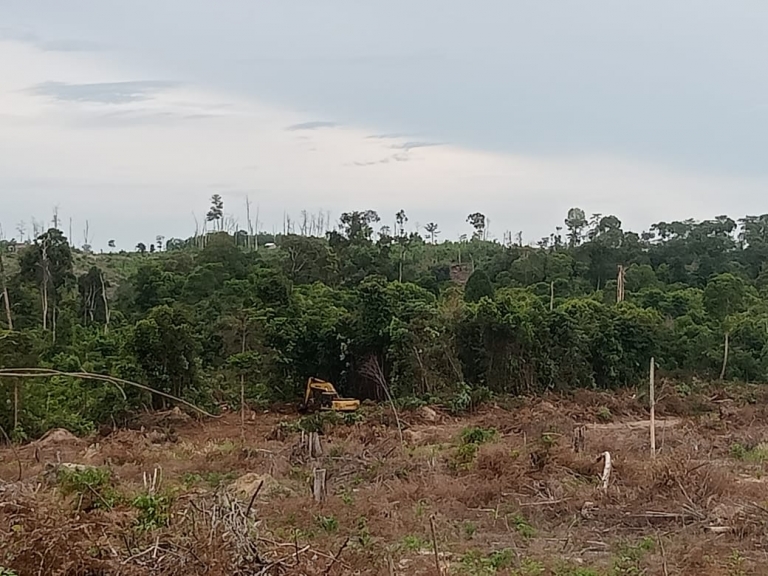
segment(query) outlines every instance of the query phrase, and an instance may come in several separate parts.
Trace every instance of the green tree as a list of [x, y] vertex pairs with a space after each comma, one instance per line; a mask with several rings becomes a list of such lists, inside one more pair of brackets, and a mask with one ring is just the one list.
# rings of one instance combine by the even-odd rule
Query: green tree
[[[137, 322], [130, 337], [129, 345], [149, 384], [158, 389], [180, 397], [193, 386], [196, 376], [198, 349], [188, 316], [178, 309], [167, 306], [159, 306], [150, 310], [146, 318]], [[153, 394], [153, 407], [158, 408], [165, 406], [164, 398]]]
[[725, 376], [728, 360], [730, 335], [735, 325], [735, 315], [744, 310], [748, 293], [747, 286], [743, 279], [729, 273], [724, 273], [711, 278], [703, 292], [703, 302], [706, 312], [720, 325], [723, 336], [723, 360], [719, 378], [722, 380]]
[[470, 276], [465, 287], [464, 297], [466, 302], [476, 302], [485, 297], [493, 297], [494, 293], [493, 286], [487, 273], [483, 270], [477, 270], [470, 275]]

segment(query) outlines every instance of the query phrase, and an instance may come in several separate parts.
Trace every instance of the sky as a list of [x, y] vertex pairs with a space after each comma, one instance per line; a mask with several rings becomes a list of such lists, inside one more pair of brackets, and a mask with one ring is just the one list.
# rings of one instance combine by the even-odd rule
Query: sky
[[768, 177], [768, 4], [762, 0], [640, 0], [583, 0], [579, 2], [527, 0], [389, 0], [380, 3], [355, 0], [176, 0], [119, 2], [115, 0], [0, 0], [0, 223], [5, 238], [31, 233], [33, 221], [48, 226], [57, 210], [61, 228], [77, 243], [105, 248], [110, 239], [126, 250], [156, 237], [189, 237], [206, 213], [211, 194], [222, 194], [226, 212], [244, 228], [247, 197], [263, 231], [282, 231], [285, 214], [296, 220], [302, 211], [330, 213], [335, 220], [343, 211], [377, 209], [384, 225], [393, 226], [395, 211], [405, 209], [411, 231], [436, 221], [445, 240], [471, 231], [465, 216], [478, 211], [488, 215], [491, 236], [522, 232], [525, 241], [534, 241], [562, 225], [568, 209], [578, 205], [588, 213], [616, 214], [628, 229], [643, 230], [655, 221], [764, 213]]

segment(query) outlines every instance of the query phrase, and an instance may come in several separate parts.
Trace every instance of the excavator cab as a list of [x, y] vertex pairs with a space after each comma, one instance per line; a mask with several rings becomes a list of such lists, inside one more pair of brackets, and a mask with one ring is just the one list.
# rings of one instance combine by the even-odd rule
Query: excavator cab
[[314, 412], [322, 410], [330, 410], [342, 412], [349, 412], [357, 410], [361, 402], [357, 399], [340, 397], [333, 384], [317, 378], [311, 377], [308, 380], [303, 401], [300, 406], [300, 411], [305, 412]]

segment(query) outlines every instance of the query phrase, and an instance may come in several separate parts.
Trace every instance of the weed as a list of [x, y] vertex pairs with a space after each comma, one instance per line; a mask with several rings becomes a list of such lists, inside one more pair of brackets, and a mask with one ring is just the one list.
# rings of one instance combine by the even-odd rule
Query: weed
[[0, 576], [17, 576], [16, 572], [10, 569], [0, 566]]
[[745, 559], [738, 550], [733, 550], [729, 556], [726, 563], [727, 565], [727, 572], [728, 576], [746, 576], [747, 573], [744, 566]]
[[598, 572], [596, 569], [577, 566], [573, 566], [569, 564], [559, 564], [553, 571], [553, 576], [601, 576], [601, 572]]
[[471, 522], [465, 521], [463, 524], [463, 529], [464, 535], [466, 539], [472, 539], [477, 531], [477, 526]]
[[415, 509], [415, 514], [417, 518], [423, 517], [429, 508], [429, 501], [425, 499], [420, 499], [417, 503]]
[[462, 444], [456, 448], [449, 463], [450, 468], [455, 471], [462, 471], [470, 469], [476, 458], [478, 450], [478, 445], [473, 443], [468, 444]]
[[578, 566], [574, 566], [564, 563], [558, 565], [553, 571], [553, 576], [601, 576], [601, 573], [594, 569]]
[[136, 525], [139, 531], [146, 532], [154, 530], [168, 525], [172, 500], [169, 496], [153, 494], [143, 494], [136, 497], [131, 503], [133, 507], [137, 509], [139, 513], [136, 521]]
[[353, 494], [350, 490], [346, 489], [344, 489], [339, 495], [344, 504], [348, 505], [352, 505], [354, 502]]
[[334, 533], [338, 531], [339, 525], [338, 520], [333, 516], [327, 516], [317, 515], [315, 519], [316, 524], [326, 532], [329, 533]]
[[366, 421], [365, 420], [365, 416], [362, 411], [357, 411], [344, 413], [342, 417], [342, 422], [346, 425], [352, 425]]
[[232, 471], [224, 473], [216, 471], [204, 473], [185, 473], [182, 479], [183, 485], [187, 488], [204, 483], [208, 484], [210, 487], [214, 489], [231, 482], [237, 477], [236, 473]]
[[[514, 560], [514, 552], [509, 549], [504, 549], [499, 551], [494, 552], [487, 556], [477, 550], [470, 550], [463, 555], [460, 560], [460, 572], [472, 576], [489, 576], [495, 574], [498, 570], [503, 570], [511, 566]], [[527, 576], [537, 576], [542, 572], [524, 572], [520, 574]]]
[[401, 545], [405, 550], [412, 552], [417, 552], [428, 547], [428, 543], [424, 540], [418, 536], [414, 535], [407, 535], [402, 538]]
[[469, 410], [472, 404], [471, 389], [467, 384], [462, 382], [459, 387], [457, 393], [448, 400], [447, 405], [448, 409], [451, 414], [456, 415], [463, 413]]
[[367, 523], [367, 519], [364, 517], [360, 517], [357, 521], [357, 538], [358, 544], [362, 547], [368, 547], [370, 544], [372, 539], [370, 533]]
[[521, 576], [541, 576], [544, 572], [544, 567], [541, 562], [531, 559], [524, 559], [521, 563], [521, 565], [517, 572]]
[[75, 494], [79, 496], [80, 505], [86, 510], [94, 508], [106, 508], [111, 509], [115, 504], [118, 498], [112, 486], [112, 474], [109, 469], [94, 467], [74, 468], [60, 468], [57, 473], [57, 482], [63, 494], [68, 495]]
[[520, 514], [516, 514], [508, 517], [507, 519], [515, 530], [524, 538], [528, 539], [534, 537], [536, 532], [532, 525], [528, 522], [526, 518]]
[[598, 409], [597, 416], [598, 420], [602, 422], [611, 422], [613, 419], [613, 415], [608, 407], [602, 406]]
[[424, 406], [428, 404], [424, 399], [414, 396], [406, 396], [395, 399], [396, 406], [402, 410], [406, 411], [411, 410], [415, 410]]
[[644, 573], [641, 563], [645, 553], [653, 549], [655, 545], [653, 538], [647, 537], [635, 545], [624, 544], [620, 546], [616, 557], [614, 560], [612, 574], [615, 576], [639, 576]]
[[492, 441], [497, 437], [498, 433], [496, 429], [492, 428], [470, 427], [465, 427], [460, 434], [460, 442], [464, 445], [471, 444], [480, 445]]
[[733, 458], [747, 462], [758, 463], [762, 463], [768, 460], [768, 443], [760, 443], [750, 449], [740, 443], [735, 443], [731, 445], [729, 450], [730, 454]]

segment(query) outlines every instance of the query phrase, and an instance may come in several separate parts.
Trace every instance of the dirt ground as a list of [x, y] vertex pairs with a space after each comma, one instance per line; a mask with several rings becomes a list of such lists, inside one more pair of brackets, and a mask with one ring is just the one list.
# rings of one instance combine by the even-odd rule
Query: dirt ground
[[[0, 447], [0, 566], [20, 575], [333, 574], [495, 574], [576, 576], [619, 575], [721, 575], [768, 574], [768, 489], [765, 472], [768, 449], [768, 405], [759, 387], [737, 394], [723, 390], [694, 393], [668, 385], [657, 408], [657, 456], [650, 458], [648, 408], [628, 391], [613, 394], [583, 391], [567, 396], [499, 401], [457, 418], [436, 406], [401, 412], [401, 428], [387, 406], [366, 406], [354, 417], [324, 419], [277, 412], [248, 413], [244, 428], [237, 413], [202, 422], [178, 412], [142, 416], [131, 429], [106, 430], [85, 439], [60, 431], [18, 448]], [[314, 469], [326, 469], [326, 497], [322, 503], [313, 498]], [[321, 454], [310, 454], [310, 431], [320, 429]], [[601, 486], [606, 452], [611, 454], [612, 470], [606, 490]]]

